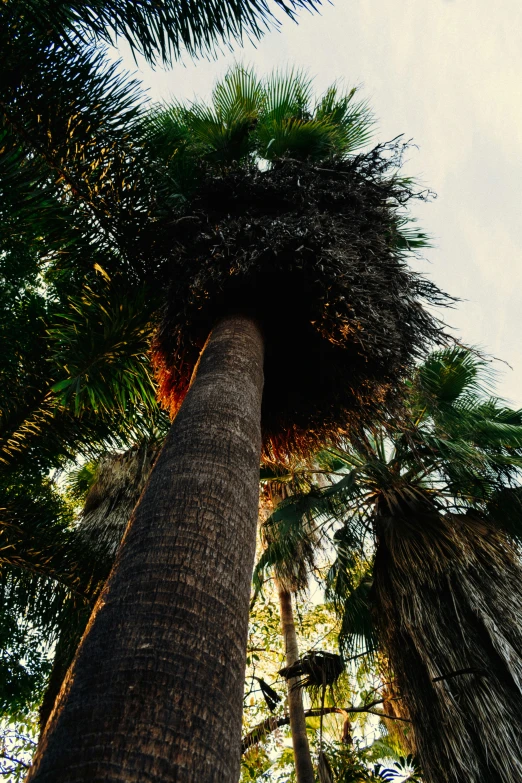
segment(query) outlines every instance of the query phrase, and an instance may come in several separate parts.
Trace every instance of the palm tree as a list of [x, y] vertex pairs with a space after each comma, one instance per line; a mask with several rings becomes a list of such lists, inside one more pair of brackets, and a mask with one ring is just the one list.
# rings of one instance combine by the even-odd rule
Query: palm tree
[[[415, 236], [404, 232], [404, 203], [413, 195], [410, 182], [397, 176], [398, 159], [381, 147], [366, 155], [352, 153], [368, 134], [368, 112], [353, 97], [331, 89], [313, 109], [310, 82], [296, 74], [259, 83], [252, 73], [236, 68], [215, 91], [213, 107], [176, 107], [153, 115], [140, 139], [140, 116], [128, 107], [110, 127], [109, 145], [83, 145], [79, 159], [73, 149], [89, 128], [79, 107], [79, 125], [64, 131], [61, 115], [49, 109], [57, 103], [27, 78], [17, 86], [6, 117], [14, 154], [23, 149], [25, 172], [52, 171], [35, 190], [50, 189], [71, 225], [79, 224], [99, 259], [93, 265], [112, 285], [173, 280], [154, 350], [162, 398], [177, 415], [79, 651], [72, 674], [50, 722], [32, 778], [83, 775], [83, 770], [122, 769], [129, 780], [170, 774], [186, 780], [232, 780], [238, 769], [242, 686], [250, 578], [254, 552], [262, 427], [266, 453], [304, 452], [394, 408], [394, 388], [415, 357], [441, 330], [420, 301], [440, 302], [439, 290], [407, 269], [404, 258]], [[50, 260], [50, 270], [77, 281], [75, 259], [59, 254]], [[56, 388], [74, 406], [77, 390], [66, 376]], [[73, 104], [76, 99], [54, 72], [54, 86]], [[313, 363], [322, 369], [314, 386], [308, 384]], [[92, 259], [79, 268], [92, 283]], [[285, 334], [291, 351], [281, 355], [280, 334]], [[90, 86], [91, 92], [107, 86], [103, 79]], [[95, 114], [101, 136], [109, 132]], [[281, 406], [280, 384], [288, 391]]]
[[[346, 603], [345, 640], [370, 636], [370, 648], [376, 644], [369, 610], [377, 629], [378, 642], [390, 662], [390, 676], [413, 723], [415, 743], [426, 781], [517, 781], [520, 775], [522, 736], [521, 641], [519, 611], [522, 570], [518, 547], [512, 539], [520, 519], [518, 484], [522, 455], [522, 413], [507, 409], [501, 401], [485, 396], [484, 365], [474, 354], [458, 349], [434, 354], [419, 370], [410, 390], [411, 427], [406, 432], [372, 431], [344, 451], [335, 451], [336, 464], [348, 466], [353, 483], [345, 502], [352, 518], [336, 536], [341, 555], [330, 577], [333, 591]], [[364, 568], [357, 584], [350, 583], [343, 561], [351, 564], [357, 552], [354, 531], [364, 532], [371, 525], [376, 541], [375, 559]], [[510, 518], [505, 517], [506, 496], [510, 505]]]
[[[291, 552], [283, 548], [278, 537], [274, 539], [270, 534], [275, 518], [275, 525], [279, 522], [278, 508], [288, 494], [288, 485], [278, 482], [272, 484], [268, 492], [272, 513], [262, 526], [266, 548], [264, 553], [254, 572], [254, 582], [256, 586], [256, 596], [261, 587], [261, 576], [270, 564], [274, 569], [276, 590], [278, 595], [287, 668], [294, 666], [300, 658], [292, 602], [292, 594], [307, 587], [307, 566], [313, 551], [313, 543], [311, 538], [303, 538], [296, 547], [290, 547]], [[288, 709], [294, 756], [295, 771], [297, 783], [314, 783], [315, 777], [307, 734], [306, 721], [301, 690], [297, 679], [290, 677], [287, 682]], [[280, 471], [270, 471], [276, 479], [280, 476]], [[270, 470], [265, 467], [265, 474]]]
[[[379, 652], [387, 655], [389, 670], [382, 670], [395, 708], [387, 712], [413, 721], [414, 741], [427, 781], [492, 780], [516, 781], [520, 764], [520, 634], [517, 613], [521, 569], [519, 551], [522, 492], [519, 485], [522, 439], [522, 416], [489, 395], [489, 382], [484, 363], [471, 352], [455, 349], [434, 354], [417, 372], [409, 393], [410, 421], [406, 429], [390, 425], [367, 431], [347, 448], [330, 450], [322, 456], [324, 469], [342, 472], [331, 487], [289, 499], [279, 537], [286, 551], [306, 537], [306, 526], [315, 525], [316, 535], [329, 529], [338, 556], [327, 577], [328, 593], [342, 612], [340, 643], [346, 658]], [[372, 553], [371, 538], [375, 537], [376, 553]]]

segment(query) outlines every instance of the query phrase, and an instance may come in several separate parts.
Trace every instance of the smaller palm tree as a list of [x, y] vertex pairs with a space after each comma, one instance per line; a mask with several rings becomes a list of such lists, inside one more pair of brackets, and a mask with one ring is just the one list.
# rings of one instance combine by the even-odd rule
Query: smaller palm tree
[[[522, 455], [522, 413], [507, 409], [501, 401], [485, 396], [488, 379], [483, 362], [470, 352], [457, 349], [433, 355], [419, 370], [410, 388], [411, 428], [396, 435], [383, 431], [373, 432], [335, 456], [349, 468], [355, 481], [348, 506], [362, 534], [366, 524], [372, 527], [377, 542], [374, 562], [368, 566], [368, 578], [353, 586], [345, 574], [344, 563], [354, 559], [353, 522], [338, 533], [339, 559], [331, 575], [331, 587], [346, 601], [345, 634], [348, 639], [367, 634], [372, 649], [378, 640], [390, 661], [390, 676], [397, 679], [402, 703], [414, 723], [415, 743], [426, 781], [518, 780], [522, 725], [519, 712], [522, 701], [519, 676], [521, 640], [518, 612], [522, 571], [517, 548], [507, 530], [514, 531], [520, 510], [508, 522], [499, 516], [498, 498], [510, 493], [515, 502]], [[342, 543], [349, 537], [348, 557]], [[377, 634], [371, 628], [372, 614]]]
[[[485, 363], [468, 350], [454, 349], [433, 354], [409, 383], [409, 427], [389, 426], [368, 430], [344, 449], [332, 449], [321, 455], [323, 467], [337, 475], [331, 488], [300, 494], [289, 500], [278, 546], [283, 552], [296, 549], [312, 526], [317, 536], [329, 534], [338, 555], [327, 577], [327, 592], [342, 615], [340, 642], [345, 658], [381, 651], [389, 662], [382, 670], [394, 708], [387, 712], [412, 721], [414, 733], [405, 739], [417, 750], [426, 781], [517, 780], [520, 767], [520, 626], [518, 615], [522, 570], [519, 554], [522, 512], [519, 478], [522, 461], [522, 415], [490, 396], [491, 381]], [[273, 557], [282, 555], [274, 548]]]

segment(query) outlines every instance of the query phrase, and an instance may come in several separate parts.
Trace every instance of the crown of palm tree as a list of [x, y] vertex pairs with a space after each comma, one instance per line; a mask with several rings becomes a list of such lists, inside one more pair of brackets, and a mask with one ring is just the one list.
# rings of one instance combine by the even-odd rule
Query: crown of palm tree
[[178, 161], [181, 165], [190, 157], [222, 167], [257, 161], [274, 161], [285, 157], [323, 161], [330, 156], [352, 154], [369, 142], [374, 121], [367, 103], [357, 100], [355, 87], [345, 94], [338, 85], [332, 85], [314, 105], [313, 80], [302, 71], [276, 71], [264, 79], [259, 79], [252, 69], [236, 64], [215, 87], [209, 104], [198, 102], [187, 105], [176, 103], [170, 106], [159, 106], [147, 121], [148, 143], [155, 154], [166, 161], [175, 178]]
[[355, 100], [355, 90], [343, 95], [335, 86], [313, 106], [310, 81], [301, 73], [275, 74], [262, 82], [250, 71], [236, 66], [214, 90], [211, 105], [176, 106], [153, 113], [145, 132], [150, 152], [163, 167], [165, 192], [169, 186], [177, 195], [185, 187], [188, 194], [177, 233], [178, 258], [172, 258], [172, 286], [154, 349], [161, 398], [174, 414], [181, 404], [199, 353], [215, 321], [227, 313], [241, 311], [258, 320], [266, 340], [263, 423], [266, 451], [279, 457], [290, 451], [308, 451], [327, 436], [334, 438], [361, 420], [382, 413], [406, 368], [430, 340], [441, 338], [439, 324], [420, 306], [421, 300], [442, 303], [444, 296], [432, 285], [406, 268], [403, 205], [413, 196], [412, 183], [397, 176], [398, 159], [381, 146], [366, 154], [354, 154], [368, 140], [372, 122], [367, 106]]
[[[310, 81], [301, 73], [277, 74], [262, 82], [250, 71], [236, 66], [215, 89], [211, 108], [198, 104], [154, 112], [145, 123], [130, 91], [111, 68], [93, 68], [93, 62], [81, 50], [71, 70], [69, 54], [58, 48], [51, 59], [47, 49], [37, 45], [30, 52], [39, 67], [4, 88], [4, 129], [11, 154], [3, 158], [18, 201], [6, 206], [27, 245], [43, 242], [36, 256], [46, 252], [45, 276], [61, 298], [77, 297], [82, 282], [98, 292], [109, 277], [115, 287], [174, 281], [154, 351], [162, 398], [174, 413], [183, 398], [199, 353], [216, 319], [237, 309], [260, 320], [266, 339], [266, 379], [263, 420], [267, 451], [307, 450], [386, 410], [401, 376], [429, 341], [440, 337], [439, 325], [420, 303], [444, 301], [437, 288], [407, 269], [405, 255], [427, 239], [406, 227], [404, 205], [414, 194], [412, 183], [397, 176], [398, 159], [382, 146], [367, 154], [354, 154], [368, 139], [372, 121], [367, 107], [333, 86], [314, 107]], [[21, 40], [10, 41], [13, 73], [22, 55]], [[32, 221], [38, 204], [49, 228]], [[283, 385], [287, 391], [282, 401], [279, 389]], [[57, 101], [66, 109], [56, 112]], [[269, 169], [260, 170], [261, 158]]]

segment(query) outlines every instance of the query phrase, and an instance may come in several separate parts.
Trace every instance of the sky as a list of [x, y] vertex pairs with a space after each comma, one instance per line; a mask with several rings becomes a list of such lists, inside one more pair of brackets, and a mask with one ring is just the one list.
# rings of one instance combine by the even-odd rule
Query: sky
[[401, 134], [418, 145], [409, 150], [406, 171], [438, 194], [430, 204], [418, 204], [415, 211], [423, 229], [433, 237], [433, 246], [416, 265], [446, 291], [462, 300], [443, 317], [462, 342], [481, 348], [491, 359], [491, 366], [497, 373], [497, 393], [522, 408], [522, 361], [519, 331], [522, 325], [522, 222], [519, 215], [522, 202], [522, 4], [517, 0], [494, 3], [490, 0], [338, 0], [324, 5], [319, 13], [300, 12], [298, 25], [286, 19], [278, 30], [268, 33], [255, 47], [250, 44], [225, 52], [215, 60], [184, 61], [167, 70], [149, 68], [142, 60], [136, 64], [123, 44], [119, 50], [125, 65], [139, 77], [153, 100], [208, 98], [214, 83], [234, 61], [255, 66], [260, 75], [277, 67], [298, 66], [314, 77], [318, 94], [337, 79], [348, 87], [360, 86], [360, 97], [368, 99], [378, 120], [374, 141], [387, 141]]

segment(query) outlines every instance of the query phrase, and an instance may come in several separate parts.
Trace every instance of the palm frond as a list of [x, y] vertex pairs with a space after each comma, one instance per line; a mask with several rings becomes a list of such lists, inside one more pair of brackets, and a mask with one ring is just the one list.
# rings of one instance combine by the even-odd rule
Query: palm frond
[[357, 88], [353, 88], [346, 93], [341, 93], [338, 86], [334, 84], [328, 89], [317, 105], [313, 113], [314, 119], [327, 122], [330, 126], [335, 139], [334, 148], [335, 153], [352, 154], [367, 144], [371, 139], [375, 120], [368, 103], [364, 101], [356, 101]]
[[396, 232], [393, 238], [393, 242], [397, 248], [406, 251], [418, 251], [422, 249], [432, 247], [432, 239], [429, 234], [417, 227], [415, 218], [405, 217], [399, 220]]
[[142, 113], [143, 96], [138, 85], [102, 54], [82, 49], [72, 52], [64, 48], [48, 46], [36, 36], [26, 21], [13, 28], [0, 27], [0, 67], [5, 77], [0, 88], [0, 132], [4, 151], [0, 158], [0, 206], [4, 205], [10, 220], [1, 230], [32, 241], [41, 254], [47, 254], [47, 261], [72, 254], [77, 268], [91, 269], [90, 259], [94, 251], [103, 252], [115, 262], [127, 250], [128, 232], [132, 224], [134, 239], [147, 222], [153, 197], [143, 168], [139, 124]]
[[74, 503], [83, 505], [87, 494], [96, 480], [98, 471], [98, 462], [94, 461], [90, 461], [85, 463], [79, 467], [74, 469], [67, 474], [67, 495]]
[[292, 119], [301, 120], [311, 119], [311, 113], [310, 109], [313, 92], [313, 80], [302, 70], [291, 69], [284, 71], [276, 70], [265, 79], [263, 83], [264, 98], [263, 103], [263, 122], [282, 124], [286, 120]]
[[273, 568], [278, 580], [290, 591], [303, 590], [308, 582], [308, 575], [315, 563], [315, 555], [316, 535], [312, 516], [312, 512], [318, 501], [314, 495], [285, 499], [262, 525], [262, 536], [265, 542], [265, 549], [254, 569], [253, 582], [256, 593], [261, 590], [264, 572]]
[[28, 704], [34, 704], [43, 695], [50, 669], [50, 664], [45, 635], [33, 627], [30, 622], [0, 610], [0, 716], [21, 713], [26, 709]]
[[434, 352], [430, 356], [419, 369], [416, 382], [419, 392], [423, 397], [423, 401], [428, 405], [432, 400], [435, 410], [437, 405], [452, 404], [456, 403], [462, 395], [466, 394], [475, 396], [487, 393], [493, 380], [491, 371], [486, 362], [471, 351], [458, 347], [454, 347], [446, 350]]
[[356, 89], [342, 95], [336, 86], [331, 87], [314, 110], [312, 80], [303, 71], [276, 71], [261, 81], [251, 69], [235, 64], [215, 86], [210, 106], [196, 102], [187, 107], [177, 106], [156, 108], [148, 125], [147, 136], [163, 160], [169, 160], [171, 166], [187, 160], [187, 153], [214, 165], [229, 166], [236, 162], [259, 158], [272, 161], [285, 157], [319, 160], [351, 154], [365, 144], [370, 138], [373, 120], [367, 104], [353, 101]]
[[144, 290], [122, 292], [110, 288], [98, 293], [85, 286], [81, 297], [71, 298], [68, 312], [55, 320], [55, 325], [47, 329], [52, 342], [52, 360], [58, 368], [62, 368], [66, 376], [55, 383], [52, 388], [64, 406], [71, 409], [77, 417], [87, 408], [102, 416], [116, 410], [129, 416], [133, 408], [139, 415], [148, 410], [156, 412], [155, 388], [149, 373], [148, 352], [153, 325]]
[[327, 600], [331, 601], [341, 620], [341, 626], [339, 634], [339, 646], [345, 660], [365, 652], [371, 654], [377, 650], [377, 638], [371, 610], [371, 599], [372, 577], [371, 562], [362, 556], [360, 544], [349, 523], [336, 532], [333, 538], [338, 556], [330, 568], [326, 578], [325, 593]]
[[111, 44], [123, 37], [135, 53], [143, 54], [151, 64], [161, 60], [167, 64], [185, 52], [194, 57], [205, 53], [214, 54], [222, 43], [241, 42], [244, 37], [256, 40], [270, 27], [279, 25], [274, 11], [280, 10], [293, 20], [300, 9], [312, 10], [320, 5], [319, 0], [273, 0], [273, 4], [265, 0], [189, 0], [181, 4], [175, 0], [157, 0], [153, 3], [121, 0], [9, 0], [3, 5], [4, 16], [15, 19], [27, 17], [42, 36], [72, 45], [77, 41], [90, 42], [95, 38]]
[[228, 123], [239, 116], [248, 117], [252, 120], [256, 119], [262, 110], [265, 98], [264, 86], [252, 68], [246, 68], [240, 65], [236, 65], [228, 70], [223, 79], [215, 85], [212, 95], [212, 101], [217, 114], [223, 122]]
[[257, 133], [260, 143], [260, 150], [262, 157], [268, 160], [275, 160], [288, 156], [299, 160], [327, 158], [333, 149], [331, 127], [326, 121], [320, 120], [290, 117], [279, 120], [272, 120], [264, 119], [257, 128]]

